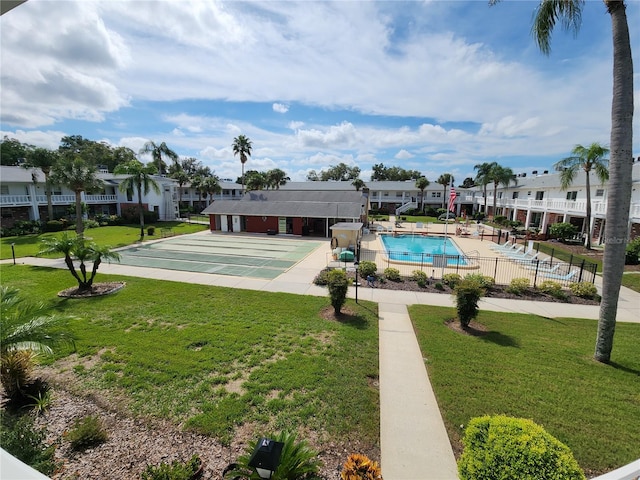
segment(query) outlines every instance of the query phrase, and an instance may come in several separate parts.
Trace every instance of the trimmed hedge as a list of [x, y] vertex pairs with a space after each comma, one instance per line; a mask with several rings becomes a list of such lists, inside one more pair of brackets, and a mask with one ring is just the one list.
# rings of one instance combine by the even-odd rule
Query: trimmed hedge
[[465, 435], [463, 439], [464, 451], [457, 463], [460, 480], [496, 480], [501, 479], [538, 480], [584, 480], [585, 477], [569, 448], [531, 420], [498, 415], [478, 417], [471, 420], [465, 431]]

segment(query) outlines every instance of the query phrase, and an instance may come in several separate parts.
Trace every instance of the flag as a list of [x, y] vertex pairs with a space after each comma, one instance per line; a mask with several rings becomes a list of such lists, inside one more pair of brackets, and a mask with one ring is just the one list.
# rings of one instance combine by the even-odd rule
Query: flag
[[448, 210], [454, 212], [455, 210], [455, 205], [454, 205], [456, 198], [456, 194], [455, 189], [452, 184], [450, 191], [448, 206]]

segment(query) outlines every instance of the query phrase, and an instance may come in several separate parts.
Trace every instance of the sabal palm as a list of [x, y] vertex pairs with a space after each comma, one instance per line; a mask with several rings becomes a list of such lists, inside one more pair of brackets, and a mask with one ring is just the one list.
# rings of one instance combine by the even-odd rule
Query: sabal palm
[[354, 186], [357, 191], [360, 191], [365, 185], [365, 183], [362, 179], [358, 178], [357, 178], [352, 181], [351, 185]]
[[78, 236], [82, 236], [84, 229], [82, 214], [82, 192], [97, 190], [103, 189], [103, 181], [97, 177], [97, 171], [94, 165], [90, 164], [80, 157], [76, 156], [75, 158], [67, 157], [63, 157], [53, 166], [50, 181], [54, 184], [63, 185], [74, 191], [75, 195], [76, 227], [76, 232]]
[[564, 191], [572, 184], [579, 170], [583, 170], [586, 176], [585, 180], [586, 196], [586, 228], [587, 232], [585, 244], [587, 249], [591, 249], [591, 234], [592, 230], [591, 225], [592, 212], [591, 199], [590, 174], [593, 170], [603, 185], [609, 178], [607, 153], [609, 153], [609, 149], [595, 142], [587, 147], [580, 145], [576, 145], [572, 152], [572, 156], [564, 158], [555, 164], [554, 168], [560, 172], [561, 187]]
[[424, 211], [424, 190], [428, 187], [430, 183], [428, 179], [425, 177], [421, 177], [416, 180], [415, 186], [420, 190], [421, 194], [421, 211]]
[[487, 175], [488, 179], [494, 184], [492, 214], [495, 219], [497, 204], [497, 190], [499, 185], [503, 185], [504, 187], [508, 187], [512, 181], [515, 184], [517, 184], [517, 180], [516, 176], [511, 168], [502, 166], [496, 163], [494, 163]]
[[[74, 237], [70, 237], [66, 231], [59, 237], [51, 237], [43, 239], [39, 255], [56, 253], [57, 254], [63, 254], [65, 263], [69, 271], [78, 283], [78, 291], [84, 291], [91, 290], [99, 266], [103, 260], [120, 260], [120, 255], [116, 252], [112, 252], [108, 246], [99, 246], [93, 242], [89, 242], [81, 236]], [[91, 273], [87, 273], [86, 262], [93, 262]], [[78, 269], [75, 268], [74, 259], [80, 261]]]
[[483, 214], [486, 215], [487, 211], [487, 186], [491, 181], [488, 175], [492, 168], [498, 164], [495, 162], [484, 162], [484, 163], [475, 165], [474, 168], [477, 172], [475, 180], [476, 184], [483, 185], [483, 199], [484, 203], [483, 210]]
[[[54, 220], [53, 216], [52, 193], [50, 178], [51, 170], [55, 164], [59, 161], [59, 153], [45, 148], [36, 148], [28, 154], [26, 162], [24, 165], [25, 168], [38, 168], [43, 172], [45, 179], [45, 190], [47, 201], [47, 208], [48, 220]], [[36, 178], [35, 173], [34, 172], [34, 183]]]
[[239, 155], [242, 167], [242, 189], [244, 192], [244, 166], [251, 154], [252, 147], [252, 143], [249, 138], [244, 135], [240, 135], [234, 139], [232, 146], [234, 155]]
[[[624, 271], [625, 252], [628, 235], [628, 225], [632, 186], [633, 111], [634, 107], [633, 64], [625, 0], [603, 0], [612, 22], [613, 54], [613, 95], [612, 99], [609, 174], [605, 239], [606, 246], [603, 259], [603, 288], [594, 358], [601, 362], [609, 363], [612, 350], [620, 288]], [[581, 22], [581, 15], [585, 0], [542, 0], [536, 14], [532, 30], [535, 39], [542, 52], [546, 54], [550, 53], [551, 33], [559, 20], [566, 27], [577, 31]], [[490, 0], [490, 4], [495, 4], [500, 0]]]
[[183, 186], [189, 182], [190, 176], [183, 170], [181, 169], [174, 172], [171, 176], [171, 178], [175, 179], [178, 184], [179, 188], [179, 207], [182, 202], [182, 198]]
[[222, 189], [219, 182], [219, 178], [216, 176], [205, 177], [202, 183], [202, 191], [208, 195], [209, 199], [209, 205], [213, 200], [213, 195], [220, 193]]
[[152, 164], [146, 165], [136, 159], [131, 161], [117, 166], [114, 172], [117, 175], [124, 175], [128, 176], [119, 184], [119, 189], [123, 192], [130, 190], [135, 190], [138, 197], [138, 208], [140, 228], [140, 240], [144, 240], [144, 215], [142, 199], [142, 194], [147, 195], [152, 188], [158, 195], [160, 192], [160, 188], [157, 182], [153, 179], [153, 175], [157, 173], [156, 167]]
[[284, 186], [290, 179], [283, 170], [278, 168], [268, 170], [267, 174], [267, 182], [271, 188], [279, 189], [280, 186]]
[[139, 152], [141, 154], [145, 154], [150, 153], [153, 159], [152, 163], [156, 166], [158, 172], [162, 174], [166, 173], [167, 164], [164, 161], [163, 157], [166, 157], [175, 162], [179, 161], [179, 156], [163, 142], [159, 144], [159, 145], [152, 141], [147, 141]]
[[437, 183], [441, 185], [443, 185], [444, 192], [443, 193], [443, 199], [442, 208], [445, 208], [446, 202], [446, 191], [447, 187], [455, 181], [454, 177], [452, 174], [448, 173], [443, 173], [445, 174], [440, 175], [436, 182]]

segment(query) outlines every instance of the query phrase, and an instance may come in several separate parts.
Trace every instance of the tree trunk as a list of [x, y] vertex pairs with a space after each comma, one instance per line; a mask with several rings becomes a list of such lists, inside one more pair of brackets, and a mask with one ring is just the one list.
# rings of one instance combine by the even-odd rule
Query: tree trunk
[[586, 249], [591, 250], [591, 218], [592, 214], [591, 207], [590, 177], [589, 171], [586, 171], [586, 232], [586, 236], [585, 245]]
[[144, 238], [144, 217], [142, 199], [142, 187], [140, 183], [137, 185], [138, 195], [139, 218], [140, 226], [140, 240], [141, 242]]
[[487, 215], [487, 186], [486, 182], [483, 186], [483, 200], [484, 204], [483, 209], [484, 207], [483, 213], [486, 217]]
[[84, 229], [83, 220], [82, 204], [81, 197], [81, 191], [75, 191], [76, 223], [76, 233], [78, 237], [83, 237], [83, 233]]
[[628, 234], [628, 225], [632, 183], [632, 136], [633, 114], [633, 66], [628, 26], [624, 3], [620, 1], [605, 0], [612, 22], [613, 44], [613, 89], [608, 192], [605, 234], [605, 247], [603, 261], [603, 288], [594, 358], [598, 361], [606, 363], [610, 361], [616, 322], [618, 299], [624, 269], [625, 251]]
[[50, 168], [41, 168], [44, 174], [45, 178], [45, 190], [47, 201], [47, 209], [48, 221], [54, 220], [53, 216], [52, 195], [51, 187], [49, 179], [50, 172]]

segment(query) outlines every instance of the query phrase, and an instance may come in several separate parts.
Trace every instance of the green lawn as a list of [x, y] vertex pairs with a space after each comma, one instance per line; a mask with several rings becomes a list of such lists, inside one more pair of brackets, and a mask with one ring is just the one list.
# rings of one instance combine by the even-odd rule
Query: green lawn
[[75, 315], [69, 327], [77, 337], [77, 355], [62, 354], [56, 367], [75, 372], [78, 383], [74, 388], [83, 394], [92, 392], [112, 398], [136, 415], [166, 418], [229, 443], [239, 425], [248, 424], [263, 434], [289, 428], [303, 428], [316, 442], [337, 441], [362, 441], [372, 446], [379, 443], [379, 394], [372, 381], [378, 377], [378, 336], [377, 311], [374, 304], [348, 302], [348, 307], [357, 313], [338, 322], [320, 318], [321, 309], [331, 306], [328, 298], [240, 290], [98, 274], [97, 281], [126, 280], [127, 287], [109, 296], [80, 300], [59, 300], [56, 293], [75, 284], [68, 271], [24, 266], [1, 265], [2, 284], [15, 286], [32, 298], [55, 303], [60, 313]]
[[[137, 242], [140, 237], [140, 225], [127, 225], [125, 226], [108, 226], [85, 230], [84, 234], [86, 238], [90, 238], [100, 245], [108, 245], [114, 248], [130, 245]], [[61, 232], [0, 238], [0, 259], [12, 258], [11, 246], [13, 243], [16, 258], [31, 256], [36, 256], [40, 248], [41, 239], [52, 236], [61, 235]], [[197, 232], [208, 229], [206, 225], [177, 222], [159, 222], [145, 226], [145, 241], [161, 238], [161, 228], [171, 228], [173, 233], [177, 235]], [[155, 235], [148, 237], [146, 229], [151, 226], [156, 228]], [[75, 231], [70, 231], [70, 235], [75, 235]]]
[[622, 285], [635, 291], [640, 293], [640, 272], [632, 272], [630, 273], [625, 273], [622, 278]]
[[640, 357], [637, 352], [640, 341], [640, 325], [617, 323], [611, 366], [592, 361], [597, 323], [591, 320], [567, 319], [552, 320], [534, 316], [509, 313], [482, 312], [477, 320], [488, 328], [488, 334], [478, 337], [463, 335], [448, 328], [443, 322], [455, 316], [454, 309], [421, 305], [410, 307], [410, 312], [432, 383], [452, 441], [458, 450], [463, 429], [471, 418], [487, 414], [501, 414], [529, 418], [542, 425], [553, 435], [568, 445], [587, 475], [608, 471], [638, 459], [640, 404]]

